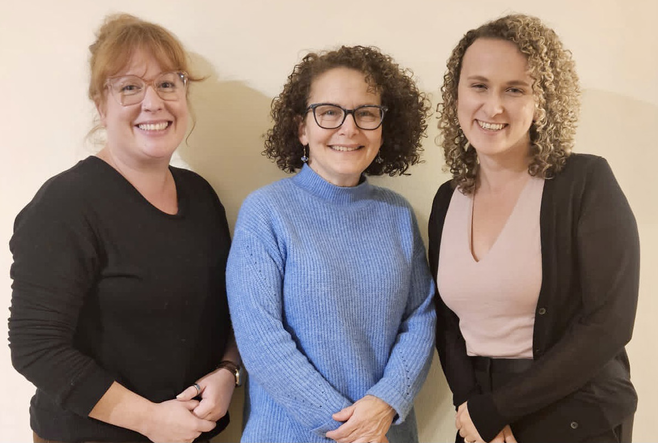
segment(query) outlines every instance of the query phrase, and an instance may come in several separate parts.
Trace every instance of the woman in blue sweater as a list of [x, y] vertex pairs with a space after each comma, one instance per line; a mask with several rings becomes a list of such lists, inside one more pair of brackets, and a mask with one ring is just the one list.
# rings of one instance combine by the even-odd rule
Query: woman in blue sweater
[[273, 102], [272, 116], [275, 123], [267, 135], [265, 154], [287, 172], [299, 171], [294, 177], [281, 180], [252, 193], [244, 202], [237, 223], [227, 269], [227, 290], [236, 337], [249, 377], [242, 442], [411, 442], [418, 441], [412, 403], [426, 376], [431, 361], [435, 318], [432, 305], [433, 287], [413, 210], [405, 199], [391, 191], [371, 185], [363, 175], [400, 174], [418, 161], [428, 108], [426, 97], [418, 90], [410, 74], [376, 49], [356, 46], [319, 54], [310, 53], [295, 67], [282, 92]]

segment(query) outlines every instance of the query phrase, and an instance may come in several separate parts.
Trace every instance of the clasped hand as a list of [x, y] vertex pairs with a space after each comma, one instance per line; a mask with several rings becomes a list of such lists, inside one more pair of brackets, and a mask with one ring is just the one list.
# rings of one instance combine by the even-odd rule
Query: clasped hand
[[[464, 438], [464, 443], [485, 443], [474, 424], [470, 416], [468, 409], [467, 402], [463, 402], [459, 407], [456, 415], [455, 424], [460, 436]], [[517, 443], [515, 438], [509, 425], [506, 425], [490, 443]]]
[[326, 437], [332, 439], [338, 443], [388, 443], [386, 436], [395, 415], [395, 411], [392, 407], [382, 400], [371, 395], [367, 395], [350, 406], [334, 414], [332, 418], [337, 421], [344, 422], [340, 427], [332, 431], [326, 433]]
[[176, 397], [178, 401], [188, 401], [198, 396], [201, 398], [198, 404], [191, 412], [199, 418], [216, 422], [226, 414], [235, 388], [235, 378], [233, 374], [226, 369], [220, 368], [208, 374], [197, 381], [199, 391], [194, 385], [187, 388]]

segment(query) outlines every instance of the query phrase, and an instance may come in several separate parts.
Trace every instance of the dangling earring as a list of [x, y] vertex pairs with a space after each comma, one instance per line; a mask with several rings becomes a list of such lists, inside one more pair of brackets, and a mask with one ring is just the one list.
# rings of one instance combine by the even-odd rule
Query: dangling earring
[[308, 151], [308, 144], [303, 147], [303, 154], [301, 158], [301, 160], [303, 163], [307, 163], [309, 159], [307, 155]]
[[384, 162], [383, 158], [381, 156], [381, 152], [378, 152], [376, 157], [375, 162], [378, 164], [380, 164]]

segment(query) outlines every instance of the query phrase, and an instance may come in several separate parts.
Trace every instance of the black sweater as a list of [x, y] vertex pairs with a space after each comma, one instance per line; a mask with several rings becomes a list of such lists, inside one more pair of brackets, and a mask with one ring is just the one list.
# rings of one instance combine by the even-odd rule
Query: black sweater
[[[9, 333], [13, 366], [37, 387], [30, 409], [32, 429], [42, 438], [63, 441], [147, 441], [145, 436], [89, 418], [88, 414], [114, 381], [155, 403], [168, 400], [214, 369], [222, 357], [230, 326], [225, 290], [224, 272], [230, 241], [224, 209], [210, 185], [195, 173], [182, 169], [170, 168], [176, 183], [179, 211], [176, 215], [165, 214], [154, 207], [112, 167], [96, 157], [90, 157], [46, 182], [16, 220], [10, 247], [14, 257], [11, 273], [13, 288]], [[216, 434], [229, 422], [226, 416], [204, 439]]]
[[[437, 348], [447, 380], [453, 393], [455, 407], [467, 401], [471, 417], [484, 441], [491, 441], [506, 424], [523, 429], [528, 441], [578, 441], [614, 427], [636, 410], [637, 398], [630, 380], [630, 370], [624, 346], [631, 339], [637, 304], [639, 277], [639, 239], [634, 216], [606, 161], [600, 157], [574, 154], [568, 158], [566, 166], [556, 177], [545, 182], [540, 217], [543, 279], [535, 316], [533, 343], [535, 364], [527, 371], [493, 393], [483, 394], [477, 384], [459, 327], [459, 318], [442, 301], [437, 290]], [[432, 273], [436, 279], [443, 225], [453, 191], [448, 181], [441, 186], [435, 197], [429, 223], [429, 257]]]

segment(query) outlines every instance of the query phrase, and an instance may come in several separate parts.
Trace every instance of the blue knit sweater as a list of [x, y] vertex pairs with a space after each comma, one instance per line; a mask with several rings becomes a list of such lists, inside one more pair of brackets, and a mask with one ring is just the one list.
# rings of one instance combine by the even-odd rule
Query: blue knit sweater
[[395, 409], [397, 416], [388, 436], [391, 443], [413, 442], [418, 440], [412, 403], [427, 374], [433, 351], [435, 316], [432, 302], [433, 284], [426, 262], [425, 252], [412, 209], [406, 200], [394, 192], [371, 185], [366, 181], [353, 188], [337, 187], [325, 181], [307, 165], [296, 176], [278, 181], [251, 194], [242, 206], [236, 226], [227, 268], [227, 288], [232, 319], [238, 345], [249, 377], [242, 442], [330, 442], [325, 433], [341, 425], [330, 416], [368, 394], [381, 398]]

